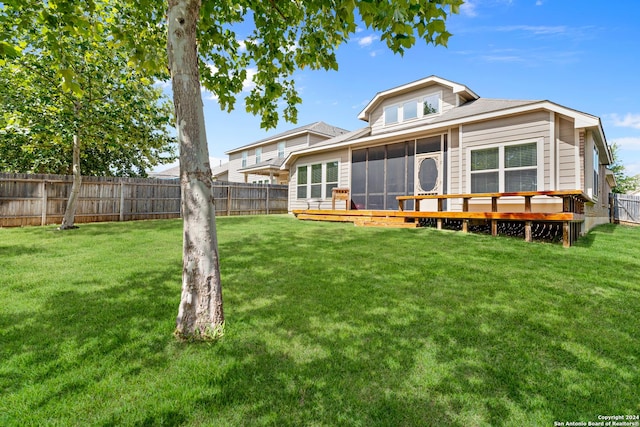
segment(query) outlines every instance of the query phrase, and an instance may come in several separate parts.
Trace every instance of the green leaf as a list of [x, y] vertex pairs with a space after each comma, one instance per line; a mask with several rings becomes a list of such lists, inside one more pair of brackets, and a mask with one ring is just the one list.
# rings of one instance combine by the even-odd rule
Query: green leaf
[[15, 46], [4, 41], [0, 41], [0, 59], [10, 58], [14, 58], [19, 57], [21, 53], [21, 49], [17, 46]]

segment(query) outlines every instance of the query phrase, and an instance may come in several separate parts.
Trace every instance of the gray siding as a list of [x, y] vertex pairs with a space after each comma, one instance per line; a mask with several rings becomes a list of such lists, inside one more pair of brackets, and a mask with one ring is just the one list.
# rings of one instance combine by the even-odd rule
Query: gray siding
[[442, 112], [446, 112], [456, 106], [456, 97], [451, 88], [435, 84], [434, 85], [418, 90], [386, 99], [378, 105], [372, 113], [370, 119], [370, 125], [372, 129], [372, 135], [379, 133], [402, 129], [419, 125], [422, 123], [427, 123], [435, 116], [428, 116], [423, 118], [413, 119], [406, 122], [387, 126], [384, 125], [384, 109], [389, 106], [396, 105], [415, 99], [421, 99], [428, 95], [438, 92], [442, 92]]
[[[307, 198], [301, 200], [297, 199], [297, 171], [299, 166], [329, 162], [339, 160], [339, 178], [338, 187], [350, 187], [349, 176], [350, 162], [348, 149], [341, 149], [318, 154], [305, 156], [300, 158], [290, 167], [289, 194], [289, 211], [296, 209], [308, 209]], [[320, 209], [331, 209], [331, 194], [325, 197], [319, 205]], [[313, 203], [312, 208], [318, 207], [318, 203]]]
[[556, 122], [558, 130], [557, 151], [558, 149], [558, 190], [580, 189], [580, 183], [576, 181], [576, 177], [577, 173], [576, 168], [577, 162], [579, 161], [578, 157], [577, 142], [575, 136], [574, 126], [572, 121], [562, 118], [557, 118]]
[[[238, 171], [242, 166], [242, 152], [237, 152], [229, 155], [229, 182], [245, 182], [244, 174]], [[285, 158], [290, 152], [309, 147], [309, 138], [307, 133], [285, 140]], [[272, 142], [262, 145], [262, 161], [277, 158], [277, 146], [282, 140]], [[255, 153], [255, 148], [246, 150], [248, 154], [247, 159], [247, 168], [256, 164]], [[249, 174], [248, 178], [248, 182], [266, 180], [265, 176]], [[327, 139], [327, 137], [312, 135], [311, 137], [316, 142]]]
[[[550, 184], [550, 121], [549, 112], [541, 111], [476, 123], [463, 126], [462, 144], [464, 148], [461, 161], [464, 177], [466, 177], [466, 148], [495, 144], [516, 142], [526, 140], [537, 140], [542, 138], [544, 142], [544, 189], [548, 189]], [[469, 192], [468, 183], [464, 182], [462, 192]]]

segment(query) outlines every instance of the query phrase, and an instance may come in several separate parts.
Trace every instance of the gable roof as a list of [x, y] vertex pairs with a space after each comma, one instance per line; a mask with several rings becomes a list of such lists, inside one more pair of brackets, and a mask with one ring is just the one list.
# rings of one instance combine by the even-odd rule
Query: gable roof
[[573, 118], [575, 128], [587, 128], [593, 131], [596, 142], [606, 155], [608, 165], [612, 162], [612, 156], [606, 140], [600, 119], [595, 116], [562, 106], [547, 100], [512, 100], [479, 98], [452, 109], [432, 119], [419, 122], [414, 122], [415, 126], [391, 129], [387, 132], [378, 132], [374, 135], [363, 131], [371, 129], [368, 127], [351, 133], [353, 137], [336, 137], [305, 149], [295, 151], [289, 154], [280, 168], [284, 169], [298, 156], [310, 153], [362, 144], [375, 143], [382, 143], [402, 137], [411, 138], [430, 131], [436, 131], [443, 128], [458, 126], [470, 123], [493, 119], [503, 116], [525, 113], [540, 110], [547, 110]]
[[331, 138], [349, 132], [345, 129], [333, 126], [321, 121], [320, 121], [291, 129], [287, 131], [262, 139], [240, 147], [229, 150], [224, 153], [228, 155], [252, 148], [286, 139], [306, 133], [311, 133]]
[[359, 119], [367, 121], [371, 112], [385, 99], [414, 91], [429, 86], [440, 85], [452, 88], [453, 92], [467, 101], [478, 99], [478, 95], [464, 85], [432, 75], [428, 77], [377, 93], [374, 97], [358, 116]]

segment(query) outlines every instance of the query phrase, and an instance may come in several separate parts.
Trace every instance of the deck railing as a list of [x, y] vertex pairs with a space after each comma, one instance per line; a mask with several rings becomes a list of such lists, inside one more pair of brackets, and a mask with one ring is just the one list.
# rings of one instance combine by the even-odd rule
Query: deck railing
[[[532, 222], [537, 221], [563, 222], [563, 246], [570, 246], [580, 233], [580, 223], [584, 221], [584, 203], [593, 201], [581, 190], [559, 190], [557, 191], [536, 191], [514, 192], [428, 195], [398, 196], [399, 211], [404, 211], [404, 202], [408, 200], [415, 200], [415, 211], [419, 213], [421, 200], [437, 200], [437, 211], [432, 213], [420, 212], [428, 217], [436, 219], [438, 228], [442, 229], [442, 219], [447, 218], [462, 219], [462, 231], [467, 233], [469, 221], [475, 219], [491, 220], [491, 235], [497, 235], [498, 225], [498, 220], [523, 221], [525, 225], [525, 241], [532, 241]], [[532, 201], [533, 197], [555, 197], [562, 198], [562, 212], [532, 212]], [[503, 198], [522, 198], [524, 202], [524, 212], [498, 212], [498, 201]], [[469, 202], [473, 199], [491, 199], [491, 211], [485, 212], [469, 212]], [[462, 199], [462, 212], [452, 211], [445, 212], [443, 208], [446, 199]]]

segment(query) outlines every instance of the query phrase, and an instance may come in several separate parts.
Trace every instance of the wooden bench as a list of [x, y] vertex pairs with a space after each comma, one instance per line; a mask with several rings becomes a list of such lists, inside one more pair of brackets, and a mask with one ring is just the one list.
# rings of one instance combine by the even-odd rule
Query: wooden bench
[[345, 201], [345, 210], [350, 210], [350, 188], [332, 188], [332, 210], [335, 210], [336, 200]]

